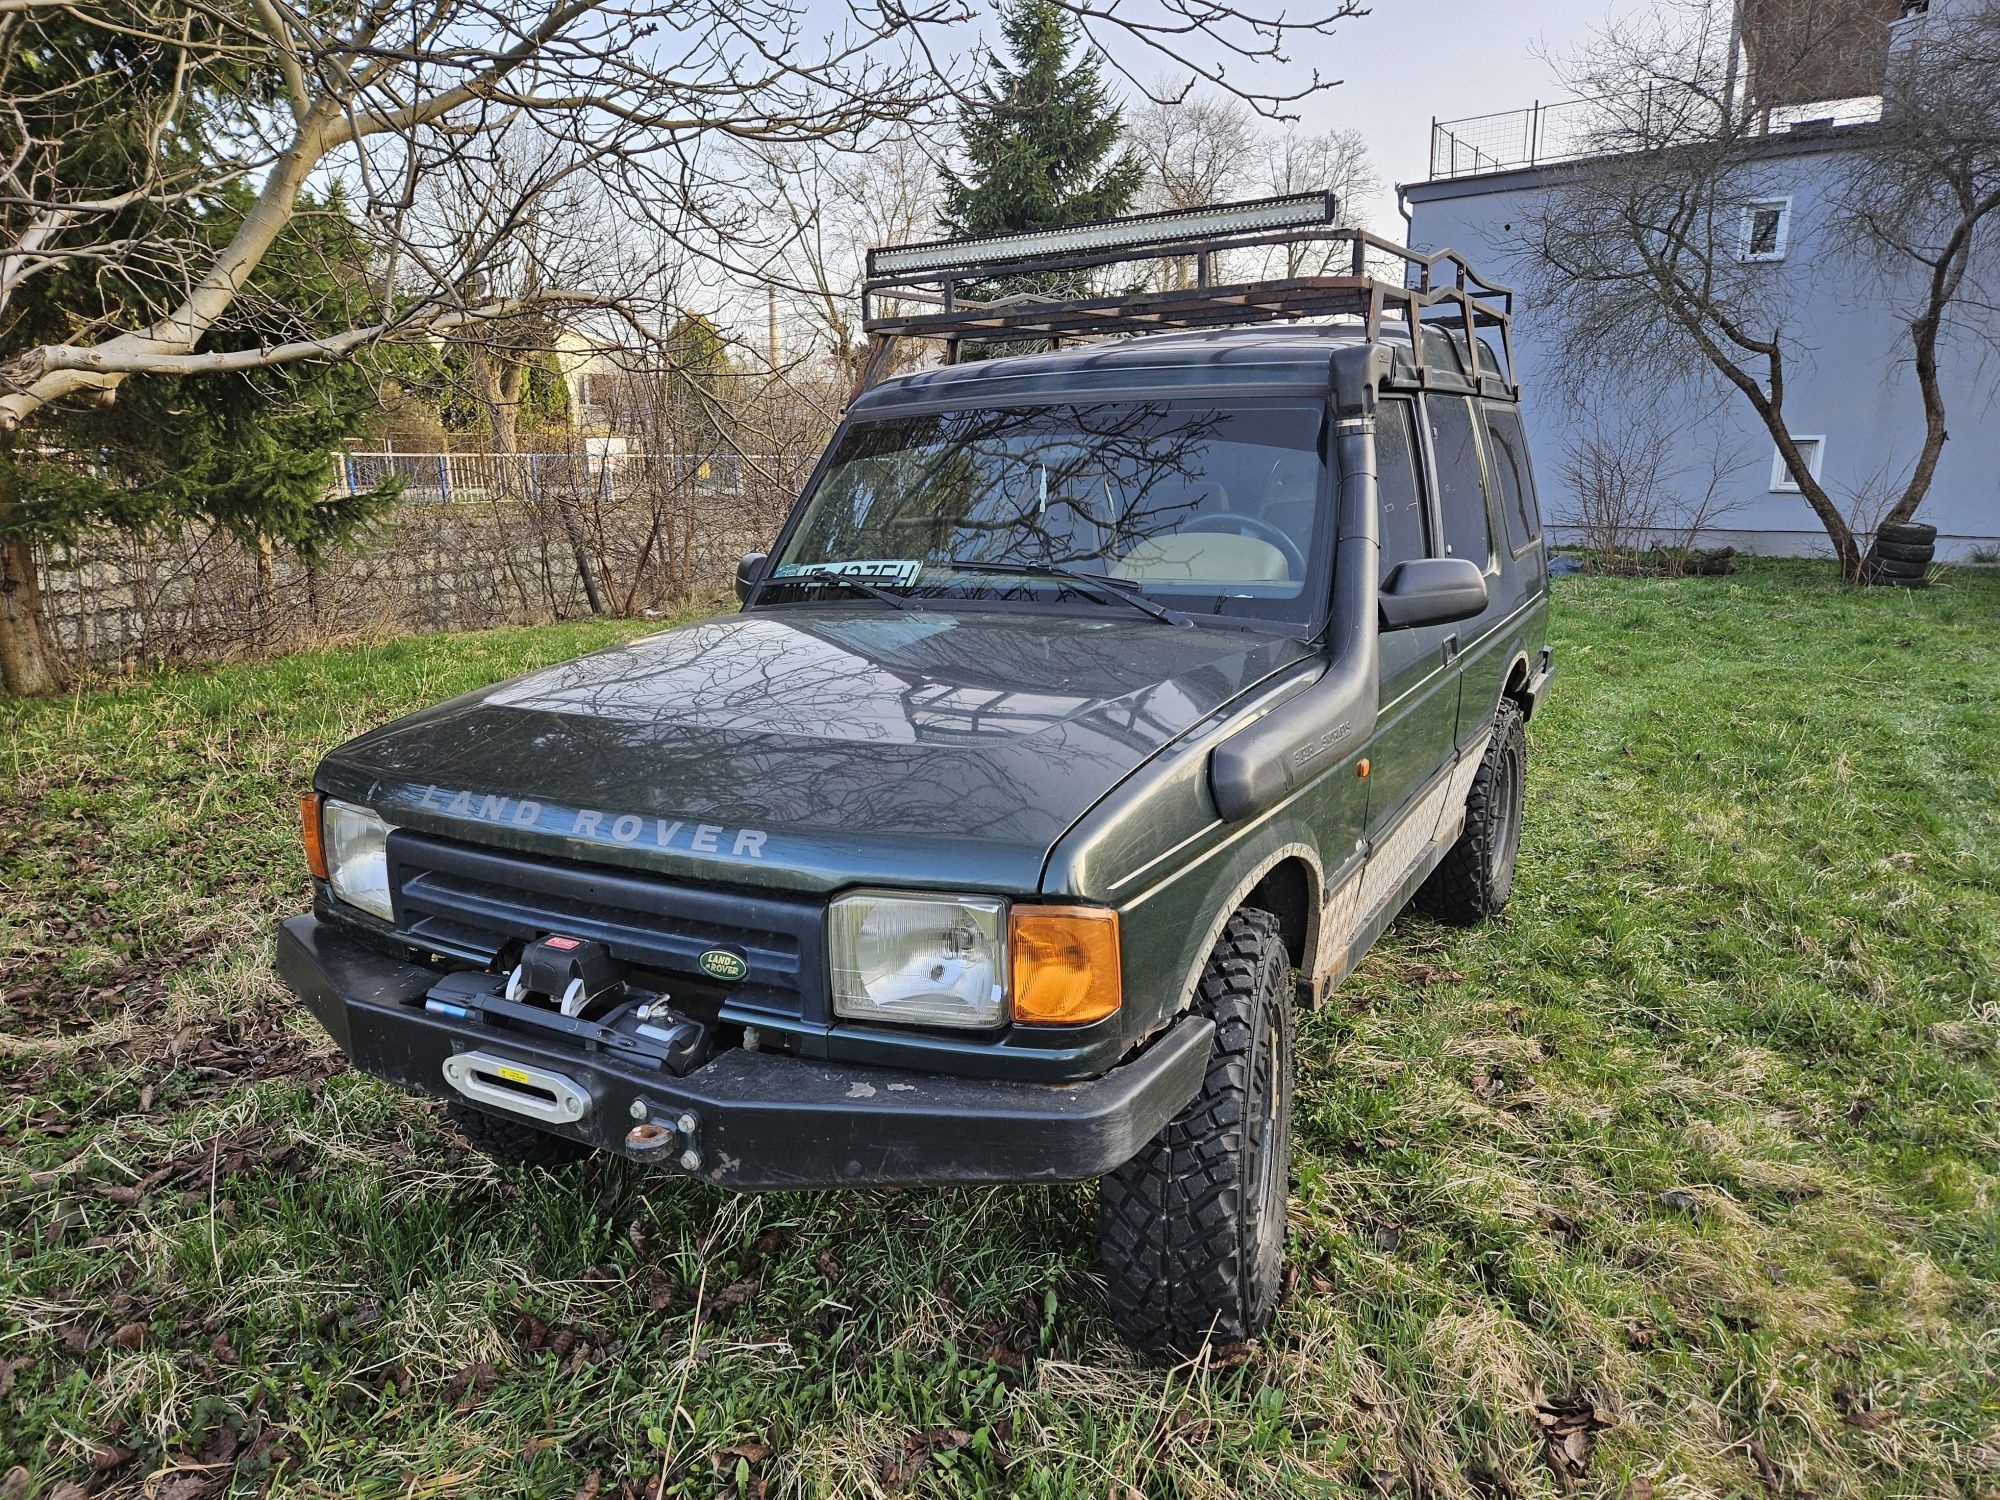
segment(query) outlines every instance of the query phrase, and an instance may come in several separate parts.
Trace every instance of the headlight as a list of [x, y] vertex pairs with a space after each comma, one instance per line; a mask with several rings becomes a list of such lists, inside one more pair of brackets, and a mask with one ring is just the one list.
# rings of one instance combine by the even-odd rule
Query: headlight
[[997, 899], [907, 896], [882, 893], [858, 893], [836, 899], [830, 907], [830, 953], [835, 1014], [844, 1018], [974, 1028], [999, 1026], [1007, 1018], [1006, 903]]
[[388, 883], [386, 841], [391, 827], [370, 809], [328, 798], [322, 802], [322, 838], [329, 883], [336, 898], [388, 921], [393, 919]]

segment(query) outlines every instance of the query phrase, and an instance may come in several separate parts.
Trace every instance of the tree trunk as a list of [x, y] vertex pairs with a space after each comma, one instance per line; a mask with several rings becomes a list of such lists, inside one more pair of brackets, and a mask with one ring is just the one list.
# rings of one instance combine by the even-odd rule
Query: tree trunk
[[1861, 573], [1863, 556], [1860, 544], [1835, 502], [1812, 472], [1809, 465], [1783, 422], [1781, 413], [1773, 420], [1767, 419], [1767, 427], [1794, 483], [1798, 486], [1801, 496], [1815, 513], [1833, 545], [1838, 565], [1846, 579], [1857, 579]]
[[475, 345], [471, 351], [471, 366], [480, 402], [486, 409], [493, 452], [510, 456], [518, 450], [518, 418], [522, 387], [525, 383], [525, 366], [518, 370], [484, 346]]
[[504, 416], [506, 452], [517, 451], [519, 444], [520, 413], [526, 396], [529, 368], [525, 355], [509, 359], [502, 364], [497, 385], [498, 394]]
[[259, 533], [252, 547], [256, 590], [255, 619], [256, 643], [260, 651], [269, 652], [274, 642], [277, 607], [272, 545], [268, 537]]
[[1722, 349], [1699, 319], [1699, 310], [1681, 310], [1680, 320], [1714, 368], [1743, 394], [1763, 422], [1801, 496], [1815, 514], [1832, 543], [1841, 574], [1848, 579], [1859, 578], [1864, 560], [1857, 541], [1835, 502], [1813, 474], [1788, 429], [1784, 415], [1785, 375], [1784, 357], [1775, 332], [1770, 339], [1747, 343], [1738, 338], [1739, 346], [1763, 355], [1768, 377], [1764, 386]]
[[574, 513], [572, 500], [567, 495], [556, 498], [556, 509], [574, 560], [575, 567], [585, 593], [587, 604], [594, 616], [606, 613], [606, 603], [589, 560], [582, 529]]
[[1929, 492], [1947, 436], [1946, 407], [1939, 373], [1938, 344], [1946, 315], [1962, 288], [1976, 234], [1989, 217], [2000, 212], [2000, 192], [1987, 192], [1983, 197], [1965, 204], [1964, 211], [1937, 260], [1932, 264], [1925, 306], [1910, 322], [1915, 371], [1924, 408], [1926, 427], [1925, 442], [1905, 491], [1879, 524], [1900, 524], [1908, 522]]
[[[518, 412], [526, 377], [525, 363], [517, 368], [503, 367], [490, 349], [474, 346], [471, 363], [482, 404], [487, 408], [491, 438], [495, 454], [510, 457], [517, 453]], [[589, 560], [584, 534], [575, 514], [572, 502], [560, 494], [554, 503], [591, 614], [600, 616], [608, 610], [604, 594]]]
[[[1906, 523], [1912, 517], [1929, 491], [1947, 438], [1946, 411], [1939, 375], [1937, 346], [1942, 320], [1942, 310], [1935, 304], [1924, 315], [1912, 321], [1912, 345], [1915, 357], [1914, 361], [1925, 417], [1925, 441], [1904, 492], [1878, 524], [1887, 525]], [[1870, 561], [1874, 560], [1871, 540]]]
[[0, 541], [0, 688], [14, 695], [39, 695], [54, 692], [60, 683], [42, 615], [40, 591], [31, 547], [22, 539]]

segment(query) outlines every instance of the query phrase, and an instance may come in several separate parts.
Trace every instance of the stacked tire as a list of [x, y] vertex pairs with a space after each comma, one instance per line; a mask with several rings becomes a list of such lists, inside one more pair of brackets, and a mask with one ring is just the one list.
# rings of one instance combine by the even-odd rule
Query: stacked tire
[[1877, 530], [1874, 545], [1864, 567], [1864, 581], [1872, 585], [1917, 588], [1926, 587], [1934, 555], [1936, 527], [1921, 523], [1906, 522], [1884, 525]]

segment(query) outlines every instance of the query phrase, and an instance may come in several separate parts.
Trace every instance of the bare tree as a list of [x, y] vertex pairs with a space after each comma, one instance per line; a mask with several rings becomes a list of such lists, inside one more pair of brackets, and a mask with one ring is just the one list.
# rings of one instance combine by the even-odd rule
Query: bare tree
[[1739, 70], [1734, 8], [1725, 0], [1685, 0], [1656, 15], [1615, 24], [1566, 66], [1567, 81], [1580, 97], [1599, 102], [1587, 158], [1564, 170], [1520, 218], [1517, 273], [1561, 357], [1554, 373], [1574, 397], [1609, 377], [1645, 390], [1719, 383], [1749, 405], [1768, 432], [1792, 480], [1827, 532], [1842, 568], [1853, 575], [1862, 559], [1851, 524], [1789, 432], [1785, 414], [1789, 378], [1805, 356], [1794, 314], [1796, 296], [1754, 241], [1758, 165], [1768, 157], [1773, 111], [1763, 101], [1809, 93], [1813, 79], [1850, 76], [1857, 29], [1839, 18], [1848, 8], [1826, 0], [1827, 24], [1791, 27], [1786, 50], [1759, 55], [1753, 87]]
[[1154, 82], [1146, 100], [1129, 113], [1126, 124], [1127, 138], [1144, 165], [1146, 176], [1140, 199], [1146, 209], [1185, 208], [1219, 202], [1238, 195], [1249, 179], [1258, 145], [1254, 114], [1237, 98], [1203, 93], [1175, 98], [1168, 79]]
[[[659, 283], [629, 284], [623, 258], [549, 256], [549, 244], [581, 248], [614, 217], [644, 257], [741, 274], [772, 244], [767, 217], [745, 201], [731, 144], [850, 146], [880, 122], [941, 117], [958, 96], [975, 15], [970, 0], [851, 0], [833, 17], [801, 0], [666, 0], [639, 10], [608, 0], [442, 0], [426, 5], [340, 0], [302, 9], [287, 0], [9, 0], [0, 7], [0, 441], [65, 403], [112, 400], [131, 378], [238, 372], [349, 358], [378, 343], [470, 339], [512, 349], [532, 314], [614, 309], [636, 328], [669, 326], [679, 308], [645, 301]], [[1274, 113], [1327, 82], [1290, 62], [1290, 49], [1362, 10], [1357, 0], [1320, 0], [1300, 17], [1266, 0], [1074, 0], [1071, 10], [1099, 45], [1110, 37]], [[292, 319], [265, 318], [285, 334], [219, 346], [247, 286], [305, 206], [332, 193], [365, 230], [367, 263], [345, 269], [340, 294]], [[0, 625], [9, 686], [50, 684], [34, 602], [34, 520], [0, 497]], [[90, 284], [98, 302], [68, 320], [12, 316], [27, 287]], [[496, 170], [495, 141], [524, 129], [543, 143]], [[115, 153], [75, 150], [80, 131], [116, 131]], [[496, 411], [510, 405], [505, 377], [494, 382]]]
[[[1261, 141], [1254, 163], [1253, 191], [1276, 195], [1325, 189], [1333, 193], [1345, 224], [1365, 228], [1367, 202], [1382, 190], [1382, 182], [1369, 157], [1364, 137], [1356, 130], [1332, 130], [1315, 133], [1288, 128]], [[1346, 254], [1344, 246], [1321, 241], [1280, 246], [1283, 276], [1322, 275], [1334, 269], [1335, 257]], [[1400, 267], [1392, 275], [1400, 280]]]
[[459, 358], [445, 360], [446, 377], [462, 379], [466, 394], [485, 417], [492, 450], [499, 455], [516, 452], [520, 416], [536, 366], [550, 367], [580, 309], [542, 301], [552, 290], [595, 288], [608, 306], [633, 315], [638, 328], [650, 326], [641, 314], [672, 302], [673, 270], [651, 266], [624, 243], [625, 218], [605, 201], [579, 152], [522, 117], [444, 157], [419, 179], [416, 203], [403, 221], [394, 250], [438, 274], [459, 266], [464, 278], [454, 293], [469, 306], [513, 302], [521, 310], [469, 323], [438, 336], [439, 346]]
[[[853, 150], [841, 152], [753, 142], [742, 152], [749, 189], [778, 229], [774, 244], [756, 267], [756, 279], [772, 291], [789, 327], [804, 329], [813, 347], [801, 352], [806, 358], [825, 353], [851, 378], [866, 345], [859, 326], [860, 293], [868, 247], [926, 239], [936, 234], [941, 199], [938, 163], [944, 149], [934, 133], [900, 121], [870, 131]], [[796, 362], [781, 357], [766, 359], [780, 373]]]
[[[1255, 116], [1236, 98], [1171, 89], [1170, 80], [1158, 79], [1149, 87], [1145, 100], [1126, 117], [1125, 139], [1145, 170], [1138, 205], [1156, 211], [1210, 204], [1239, 196], [1256, 138]], [[1195, 284], [1197, 259], [1187, 255], [1158, 261], [1149, 278], [1161, 289], [1181, 289]]]
[[[307, 12], [270, 0], [217, 7], [180, 0], [19, 0], [0, 19], [17, 46], [48, 16], [80, 15], [111, 38], [168, 39], [182, 75], [172, 96], [153, 104], [164, 137], [184, 94], [206, 89], [241, 101], [242, 129], [225, 150], [147, 177], [120, 194], [78, 196], [60, 176], [58, 143], [27, 137], [10, 163], [5, 225], [0, 232], [0, 294], [31, 276], [137, 249], [181, 269], [179, 293], [133, 326], [107, 327], [9, 352], [0, 371], [0, 427], [14, 428], [47, 403], [87, 392], [111, 394], [125, 378], [339, 357], [384, 336], [448, 332], [552, 303], [602, 300], [601, 291], [558, 286], [509, 295], [468, 295], [488, 257], [509, 240], [518, 215], [494, 214], [490, 233], [440, 262], [404, 231], [416, 220], [418, 187], [454, 165], [469, 171], [469, 143], [487, 140], [524, 115], [567, 147], [518, 181], [514, 207], [523, 215], [558, 184], [588, 174], [673, 241], [714, 256], [749, 224], [731, 212], [706, 150], [726, 138], [780, 143], [851, 140], [868, 123], [918, 114], [954, 89], [953, 66], [942, 58], [943, 32], [973, 19], [960, 0], [878, 8], [852, 0], [845, 27], [824, 33], [793, 0], [672, 0], [639, 19], [605, 0], [453, 0], [414, 9], [377, 0], [345, 0]], [[224, 355], [197, 350], [291, 216], [315, 174], [332, 171], [360, 185], [368, 220], [381, 228], [385, 264], [376, 316], [330, 336]], [[1094, 33], [1114, 30], [1204, 76], [1220, 76], [1228, 58], [1284, 63], [1289, 37], [1320, 35], [1359, 7], [1335, 0], [1300, 21], [1226, 0], [1173, 0], [1160, 17], [1127, 0], [1080, 0], [1073, 10]], [[193, 204], [220, 180], [261, 179], [253, 207], [220, 246], [192, 234], [139, 248], [106, 240], [119, 213], [137, 200]], [[1322, 86], [1316, 74], [1293, 90], [1229, 88], [1270, 107]], [[267, 110], [232, 75], [247, 69], [272, 83], [281, 102]]]
[[1558, 472], [1572, 499], [1571, 521], [1581, 544], [1602, 566], [1617, 571], [1648, 548], [1668, 496], [1677, 435], [1665, 427], [1598, 420], [1570, 434], [1558, 457]]
[[1658, 409], [1642, 409], [1636, 413], [1587, 410], [1558, 453], [1558, 471], [1574, 505], [1569, 519], [1580, 541], [1604, 570], [1615, 572], [1656, 571], [1675, 575], [1698, 563], [1696, 552], [1701, 537], [1735, 507], [1727, 497], [1727, 480], [1745, 461], [1742, 453], [1717, 440], [1697, 454], [1689, 451], [1686, 425]]
[[1912, 19], [1909, 32], [1888, 62], [1881, 121], [1853, 157], [1842, 184], [1842, 229], [1849, 248], [1877, 272], [1877, 289], [1907, 329], [1908, 352], [1922, 402], [1925, 434], [1916, 459], [1880, 520], [1886, 525], [1907, 521], [1916, 511], [1932, 483], [1947, 436], [1947, 398], [1939, 361], [1940, 349], [1955, 337], [1994, 340], [1997, 331], [1994, 281], [2000, 226], [2000, 0], [1972, 0]]
[[[1313, 191], [1332, 191], [1347, 223], [1359, 225], [1365, 216], [1365, 204], [1381, 187], [1359, 131], [1305, 132], [1289, 122], [1269, 134], [1260, 132], [1255, 114], [1235, 97], [1195, 94], [1173, 97], [1165, 80], [1157, 80], [1128, 120], [1128, 138], [1146, 167], [1145, 205], [1154, 209], [1186, 208], [1246, 196], [1274, 196]], [[1349, 253], [1345, 246], [1312, 243], [1282, 246], [1271, 252], [1242, 252], [1231, 259], [1260, 263], [1257, 275], [1324, 275]], [[1190, 285], [1193, 260], [1183, 258], [1163, 264], [1163, 286]]]

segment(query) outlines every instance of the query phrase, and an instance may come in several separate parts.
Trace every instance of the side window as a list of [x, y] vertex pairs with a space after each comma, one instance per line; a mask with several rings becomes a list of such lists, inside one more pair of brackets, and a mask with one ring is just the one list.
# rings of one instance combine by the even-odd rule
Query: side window
[[1495, 555], [1470, 400], [1462, 397], [1424, 397], [1435, 466], [1440, 518], [1446, 555], [1470, 559], [1483, 568], [1491, 567]]
[[1488, 404], [1485, 409], [1488, 437], [1488, 452], [1511, 552], [1518, 555], [1540, 536], [1540, 526], [1524, 432], [1518, 412], [1511, 406]]
[[1425, 556], [1428, 550], [1425, 511], [1415, 463], [1412, 418], [1413, 403], [1407, 400], [1384, 400], [1377, 406], [1376, 457], [1380, 511], [1380, 580], [1385, 580], [1397, 563]]

